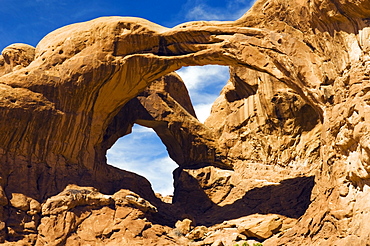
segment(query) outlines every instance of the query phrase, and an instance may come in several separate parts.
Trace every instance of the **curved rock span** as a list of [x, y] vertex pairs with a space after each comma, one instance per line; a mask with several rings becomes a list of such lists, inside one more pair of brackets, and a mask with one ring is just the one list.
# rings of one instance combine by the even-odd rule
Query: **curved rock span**
[[[169, 29], [139, 18], [107, 17], [63, 27], [47, 35], [35, 48], [24, 44], [14, 44], [4, 49], [0, 58], [0, 201], [0, 240], [6, 244], [53, 245], [141, 245], [145, 244], [190, 245], [223, 245], [262, 242], [266, 245], [363, 245], [370, 244], [367, 223], [370, 212], [368, 205], [370, 169], [369, 127], [370, 41], [370, 0], [285, 1], [281, 0], [259, 0], [242, 18], [231, 22], [190, 22]], [[106, 164], [105, 154], [118, 138], [130, 133], [134, 123], [153, 128], [166, 146], [170, 156], [180, 167], [174, 171], [175, 192], [172, 202], [153, 193], [148, 181], [137, 175]], [[197, 120], [185, 86], [175, 71], [181, 67], [209, 64], [230, 66], [230, 78], [213, 106], [211, 115], [203, 125]]]

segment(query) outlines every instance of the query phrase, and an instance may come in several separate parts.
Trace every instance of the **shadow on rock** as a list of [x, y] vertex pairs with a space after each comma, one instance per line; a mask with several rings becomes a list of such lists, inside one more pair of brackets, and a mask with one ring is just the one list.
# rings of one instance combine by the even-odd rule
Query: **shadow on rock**
[[232, 203], [220, 206], [211, 201], [200, 186], [197, 179], [183, 171], [182, 175], [186, 173], [187, 178], [188, 189], [178, 191], [174, 198], [174, 204], [184, 209], [187, 216], [195, 219], [198, 225], [202, 225], [211, 226], [226, 221], [254, 214], [277, 214], [292, 218], [298, 218], [303, 215], [309, 206], [312, 189], [314, 185], [314, 176], [306, 177], [300, 177], [284, 180], [279, 183], [252, 189], [246, 192], [244, 196]]

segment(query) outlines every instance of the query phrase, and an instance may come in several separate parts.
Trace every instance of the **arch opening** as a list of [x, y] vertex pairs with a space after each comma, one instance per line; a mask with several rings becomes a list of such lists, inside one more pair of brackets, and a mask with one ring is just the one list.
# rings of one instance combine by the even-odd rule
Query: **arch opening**
[[[137, 99], [133, 99], [119, 114], [116, 118], [122, 120], [127, 117], [133, 117], [132, 121], [138, 123], [133, 125], [132, 133], [124, 136], [117, 139], [113, 144], [106, 153], [107, 163], [124, 170], [133, 172], [146, 178], [151, 184], [154, 192], [159, 193], [163, 196], [172, 195], [174, 191], [172, 171], [183, 164], [188, 160], [185, 153], [187, 150], [180, 148], [174, 143], [179, 140], [171, 137], [173, 133], [168, 132], [168, 130], [154, 127], [160, 122], [155, 123], [151, 117], [147, 115], [147, 107], [144, 111], [141, 106], [141, 112], [138, 116], [129, 108], [138, 108], [137, 105], [145, 105], [145, 102], [151, 103], [157, 103], [140, 94]], [[199, 121], [203, 123], [210, 114], [212, 105], [229, 79], [229, 68], [225, 66], [211, 65], [205, 66], [185, 67], [177, 71], [177, 72], [184, 82], [188, 91], [174, 93], [170, 91], [176, 101], [182, 99], [177, 97], [186, 97], [182, 93], [189, 93], [191, 98], [191, 103], [193, 106]], [[140, 124], [141, 121], [148, 123], [150, 125]], [[140, 97], [145, 97], [145, 101], [140, 101]], [[117, 131], [118, 128], [112, 127], [113, 131]], [[125, 130], [126, 127], [119, 127]], [[122, 135], [124, 131], [119, 131]], [[175, 114], [174, 119], [178, 118]], [[168, 124], [163, 121], [164, 125]], [[154, 132], [153, 128], [157, 129]], [[175, 81], [168, 81], [170, 83]], [[171, 155], [172, 159], [168, 156]]]
[[229, 72], [229, 67], [220, 65], [207, 65], [203, 66], [196, 66], [184, 67], [176, 71], [184, 82], [189, 92], [190, 97], [196, 114], [198, 119], [203, 124], [210, 114], [212, 105], [213, 105], [223, 87], [225, 86], [230, 77]]
[[178, 166], [168, 155], [166, 148], [161, 141], [153, 129], [145, 127], [135, 124], [132, 129], [132, 133], [119, 138], [111, 148], [107, 152], [106, 157], [109, 164], [124, 170], [133, 172], [146, 178], [151, 184], [154, 192], [159, 193], [163, 196], [173, 195], [174, 190], [172, 173], [174, 169], [178, 167]]

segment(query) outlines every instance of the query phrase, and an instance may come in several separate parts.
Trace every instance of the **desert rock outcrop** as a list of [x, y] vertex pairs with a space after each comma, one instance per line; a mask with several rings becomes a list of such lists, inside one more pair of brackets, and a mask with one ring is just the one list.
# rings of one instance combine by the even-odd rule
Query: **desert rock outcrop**
[[[173, 245], [221, 245], [258, 240], [268, 245], [369, 245], [369, 200], [370, 154], [369, 144], [370, 8], [370, 0], [323, 0], [306, 1], [260, 0], [242, 18], [232, 22], [190, 22], [171, 28], [165, 28], [140, 18], [107, 17], [63, 27], [46, 36], [35, 48], [22, 44], [14, 44], [4, 49], [0, 58], [0, 189], [0, 241], [10, 245], [75, 245], [84, 244], [125, 245], [162, 244]], [[175, 191], [172, 203], [167, 203], [155, 196], [147, 180], [133, 173], [115, 168], [106, 163], [105, 153], [117, 139], [129, 133], [134, 123], [153, 128], [166, 146], [170, 156], [180, 166], [174, 172]], [[211, 115], [204, 125], [197, 120], [184, 84], [174, 72], [181, 67], [208, 64], [230, 66], [230, 78], [213, 106]]]

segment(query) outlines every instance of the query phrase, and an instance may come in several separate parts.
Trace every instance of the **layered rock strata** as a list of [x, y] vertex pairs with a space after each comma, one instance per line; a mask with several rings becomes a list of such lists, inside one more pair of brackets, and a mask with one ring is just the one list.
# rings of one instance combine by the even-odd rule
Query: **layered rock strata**
[[[46, 36], [35, 48], [22, 44], [14, 44], [4, 49], [0, 58], [0, 140], [0, 241], [10, 245], [20, 243], [32, 245], [125, 244], [222, 245], [255, 239], [270, 245], [364, 245], [369, 243], [369, 231], [367, 227], [370, 165], [368, 135], [368, 98], [370, 34], [370, 2], [349, 0], [302, 1], [260, 0], [241, 19], [231, 22], [191, 22], [169, 29], [139, 18], [107, 17], [63, 27]], [[133, 123], [153, 128], [167, 147], [170, 157], [180, 165], [174, 173], [175, 192], [172, 204], [166, 203], [154, 195], [148, 181], [137, 175], [106, 164], [105, 154], [118, 138], [130, 133]], [[183, 66], [214, 64], [230, 66], [230, 78], [213, 107], [211, 116], [204, 124], [198, 123], [185, 87], [174, 71]], [[94, 221], [104, 221], [97, 226]]]

